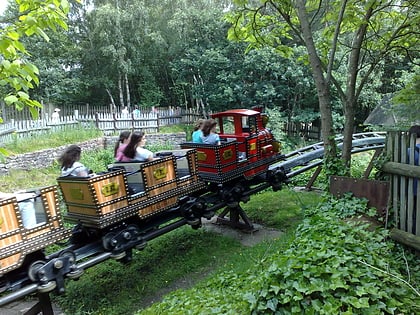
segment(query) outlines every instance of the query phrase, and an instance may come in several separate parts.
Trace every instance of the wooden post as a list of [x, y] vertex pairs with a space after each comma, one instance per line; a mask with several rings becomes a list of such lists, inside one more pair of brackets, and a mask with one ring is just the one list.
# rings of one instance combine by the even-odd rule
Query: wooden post
[[395, 228], [393, 229], [392, 229], [390, 233], [390, 237], [394, 240], [401, 243], [420, 251], [420, 236], [417, 236], [413, 234]]

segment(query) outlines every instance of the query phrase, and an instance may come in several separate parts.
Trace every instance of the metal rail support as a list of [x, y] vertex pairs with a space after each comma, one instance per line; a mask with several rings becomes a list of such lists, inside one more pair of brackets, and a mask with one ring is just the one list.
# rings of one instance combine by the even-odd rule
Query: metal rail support
[[[246, 232], [254, 232], [258, 229], [255, 229], [251, 221], [244, 211], [238, 204], [234, 206], [228, 206], [221, 212], [217, 218], [217, 223], [228, 225], [235, 228], [242, 230]], [[229, 213], [229, 217], [225, 216]]]
[[38, 302], [27, 311], [24, 315], [38, 315], [41, 311], [43, 315], [54, 315], [53, 309], [52, 307], [50, 298], [49, 293], [38, 293]]

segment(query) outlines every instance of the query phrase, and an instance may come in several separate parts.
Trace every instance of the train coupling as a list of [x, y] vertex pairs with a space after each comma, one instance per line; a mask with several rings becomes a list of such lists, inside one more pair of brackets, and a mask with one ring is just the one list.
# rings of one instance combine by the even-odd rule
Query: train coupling
[[187, 223], [193, 227], [193, 228], [197, 228], [201, 226], [201, 217], [205, 216], [207, 207], [205, 202], [198, 198], [186, 196], [180, 199], [180, 211], [182, 215], [187, 221]]
[[277, 191], [281, 190], [283, 184], [287, 184], [289, 183], [289, 179], [286, 174], [286, 173], [282, 167], [276, 167], [278, 168], [271, 169], [267, 171], [266, 179], [267, 181], [271, 186], [273, 190], [273, 191]]
[[138, 249], [143, 249], [147, 245], [146, 241], [142, 237], [140, 231], [138, 227], [134, 225], [129, 225], [117, 231], [112, 231], [106, 234], [102, 239], [103, 248], [107, 251], [111, 251], [111, 257], [120, 260], [126, 256], [131, 254], [130, 250], [134, 247]]

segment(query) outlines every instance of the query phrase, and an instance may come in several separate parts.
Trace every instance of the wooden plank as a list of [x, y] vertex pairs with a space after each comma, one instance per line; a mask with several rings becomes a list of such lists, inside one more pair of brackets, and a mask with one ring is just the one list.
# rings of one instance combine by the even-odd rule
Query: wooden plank
[[379, 216], [384, 217], [387, 211], [389, 194], [390, 192], [390, 183], [387, 181], [383, 181], [371, 180], [338, 176], [330, 176], [330, 193], [336, 196], [341, 196], [347, 192], [351, 192], [355, 197], [368, 199], [368, 206], [376, 208]]

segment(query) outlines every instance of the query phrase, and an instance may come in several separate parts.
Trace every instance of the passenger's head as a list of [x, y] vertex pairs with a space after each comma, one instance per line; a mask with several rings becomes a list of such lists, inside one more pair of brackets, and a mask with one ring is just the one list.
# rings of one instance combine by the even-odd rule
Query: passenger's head
[[204, 123], [205, 120], [203, 119], [198, 119], [194, 126], [194, 131], [196, 131], [200, 129], [202, 129], [202, 127]]
[[411, 127], [410, 126], [409, 133], [410, 135], [413, 134], [417, 135], [416, 136], [416, 138], [420, 138], [420, 125], [415, 125]]
[[81, 149], [79, 146], [75, 145], [69, 145], [63, 153], [58, 160], [61, 164], [62, 167], [66, 169], [72, 166], [74, 162], [80, 160], [81, 154]]
[[119, 136], [119, 140], [117, 140], [121, 143], [125, 143], [123, 142], [127, 140], [130, 138], [131, 132], [129, 131], [122, 131]]
[[145, 141], [145, 134], [142, 130], [137, 132], [133, 132], [131, 135], [130, 140], [127, 145], [123, 152], [126, 157], [130, 158], [134, 158], [136, 151], [136, 147], [144, 145]]
[[116, 156], [117, 152], [118, 149], [121, 144], [125, 144], [129, 142], [129, 139], [131, 135], [131, 132], [129, 131], [122, 131], [119, 136], [118, 140], [115, 144], [114, 149], [114, 157]]
[[216, 127], [217, 123], [214, 119], [206, 119], [204, 123], [202, 129], [203, 134], [204, 136], [208, 136], [211, 133], [212, 129]]

